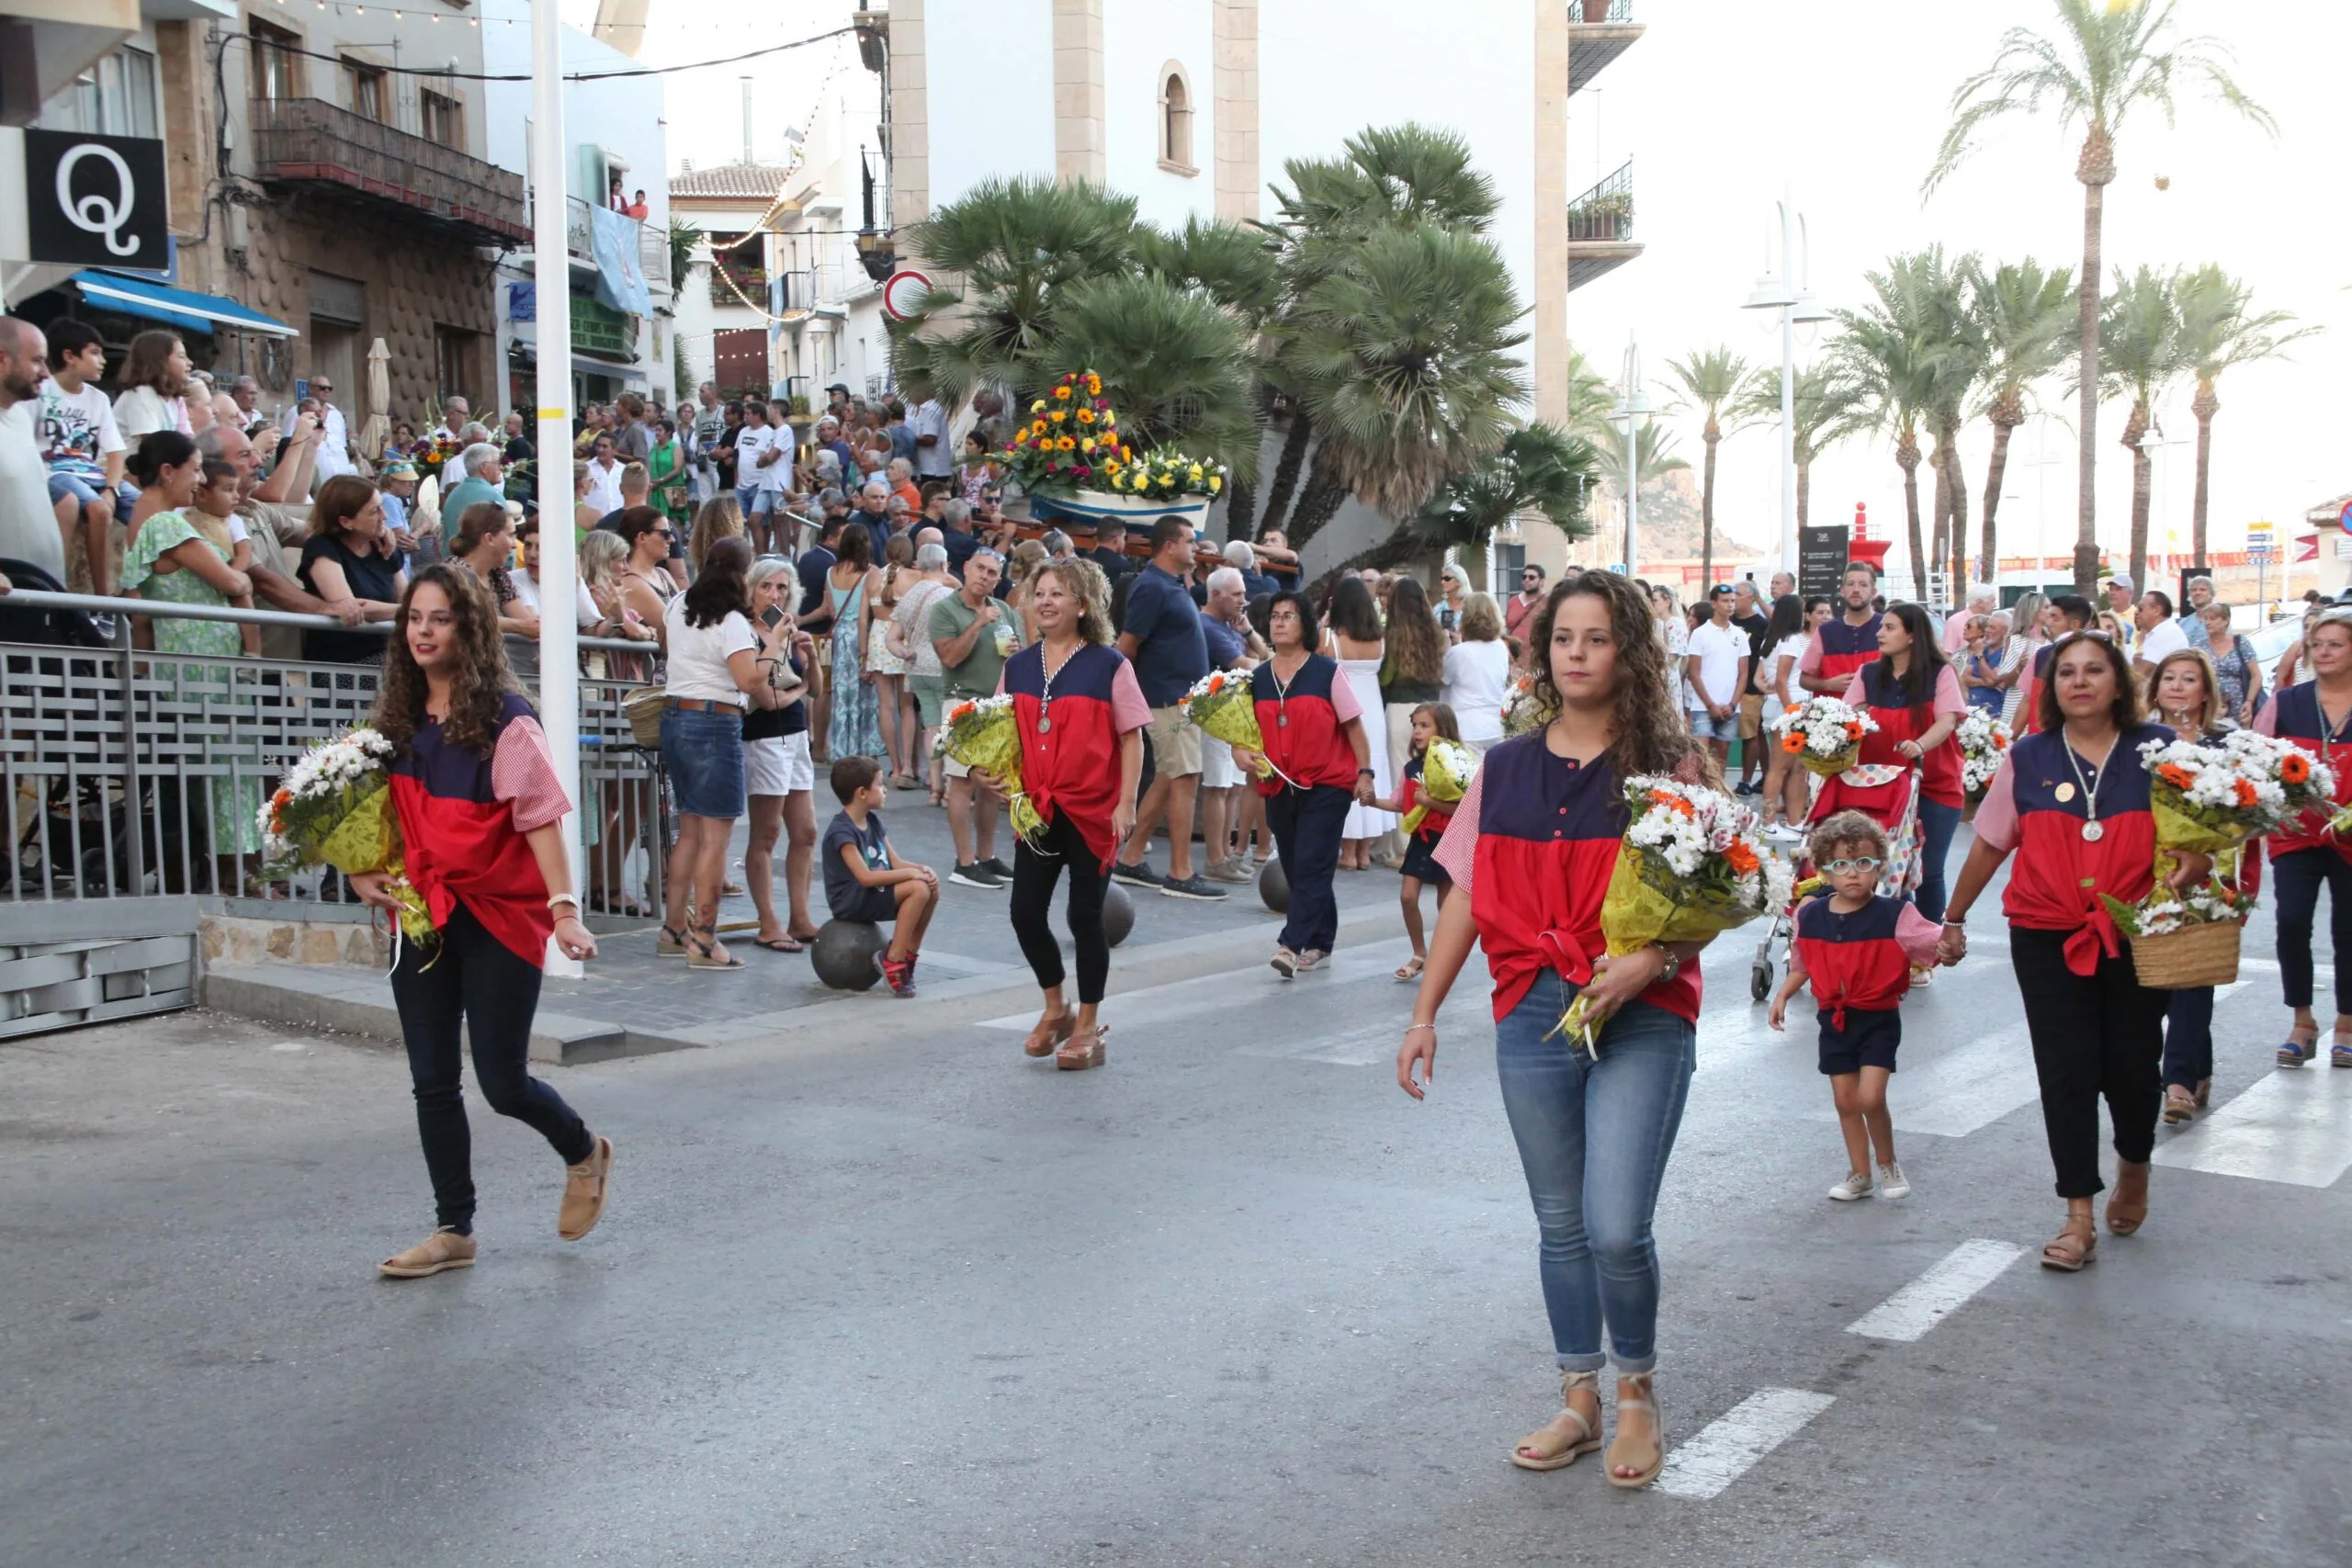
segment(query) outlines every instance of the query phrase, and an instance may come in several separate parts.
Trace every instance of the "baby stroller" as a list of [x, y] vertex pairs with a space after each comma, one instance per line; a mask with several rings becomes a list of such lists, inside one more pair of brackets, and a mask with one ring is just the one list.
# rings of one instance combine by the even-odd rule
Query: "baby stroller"
[[[1905, 899], [1917, 887], [1922, 874], [1922, 830], [1917, 811], [1922, 772], [1916, 761], [1908, 766], [1859, 763], [1822, 780], [1805, 818], [1808, 827], [1844, 810], [1859, 810], [1887, 829], [1890, 854], [1879, 886], [1883, 894]], [[1807, 853], [1798, 852], [1792, 903], [1771, 918], [1757, 948], [1751, 965], [1751, 998], [1758, 1003], [1770, 999], [1792, 938], [1797, 907], [1819, 890], [1805, 886], [1817, 873]]]

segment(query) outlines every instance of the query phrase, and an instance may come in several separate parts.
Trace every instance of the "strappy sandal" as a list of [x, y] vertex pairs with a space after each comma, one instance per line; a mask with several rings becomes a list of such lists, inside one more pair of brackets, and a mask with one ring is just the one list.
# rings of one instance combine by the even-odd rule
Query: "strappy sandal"
[[[2339, 1030], [2335, 1032], [2334, 1042], [2330, 1053], [2331, 1066], [2340, 1068], [2352, 1068], [2352, 1041], [2348, 1041], [2345, 1032]], [[2316, 1041], [2314, 1041], [2314, 1055], [2316, 1048]]]
[[1075, 1032], [1055, 1053], [1055, 1063], [1057, 1069], [1068, 1071], [1086, 1070], [1102, 1065], [1105, 1058], [1103, 1040], [1108, 1032], [1107, 1026], [1098, 1026], [1092, 1029]]
[[1055, 1054], [1057, 1048], [1070, 1039], [1076, 1026], [1074, 1012], [1067, 1010], [1057, 1016], [1043, 1020], [1029, 1034], [1023, 1042], [1024, 1055], [1034, 1058], [1040, 1058]]
[[2192, 1120], [2199, 1104], [2190, 1089], [2183, 1085], [2175, 1084], [2166, 1087], [2162, 1118], [2168, 1124], [2177, 1124]]
[[2109, 1230], [2119, 1236], [2134, 1235], [2145, 1221], [2149, 1211], [2148, 1186], [2151, 1167], [2149, 1162], [2119, 1161], [2117, 1182], [2109, 1195], [2106, 1209], [2106, 1221]]
[[[1620, 1430], [1604, 1459], [1610, 1485], [1623, 1489], [1638, 1489], [1652, 1483], [1662, 1470], [1666, 1457], [1663, 1428], [1654, 1393], [1653, 1374], [1621, 1375], [1617, 1407], [1620, 1417]], [[1619, 1450], [1630, 1442], [1622, 1429], [1623, 1413], [1629, 1408], [1648, 1412], [1654, 1429], [1650, 1441], [1651, 1451], [1644, 1468], [1633, 1475], [1620, 1475], [1619, 1468], [1635, 1461]], [[1629, 1398], [1623, 1391], [1628, 1382], [1637, 1386], [1641, 1396]]]
[[2079, 1272], [2097, 1258], [2097, 1235], [2095, 1227], [2087, 1216], [2070, 1216], [2061, 1232], [2042, 1248], [2040, 1259], [2043, 1268], [2061, 1271]]
[[657, 937], [656, 954], [660, 957], [687, 957], [690, 952], [685, 940], [689, 928], [679, 929], [662, 925]]
[[379, 1274], [386, 1278], [411, 1279], [429, 1277], [444, 1271], [472, 1267], [476, 1259], [477, 1244], [472, 1236], [444, 1228], [435, 1230], [421, 1243], [380, 1262]]
[[[1510, 1453], [1510, 1461], [1519, 1468], [1537, 1472], [1549, 1472], [1568, 1466], [1582, 1455], [1599, 1450], [1602, 1445], [1599, 1433], [1599, 1394], [1597, 1371], [1563, 1371], [1561, 1375], [1563, 1411], [1549, 1426], [1522, 1438]], [[1568, 1401], [1571, 1393], [1579, 1390], [1593, 1395], [1595, 1416], [1589, 1419]], [[1572, 1421], [1577, 1425], [1575, 1434], [1563, 1430], [1563, 1423]]]
[[2296, 1038], [2305, 1032], [2300, 1028], [2290, 1030], [2288, 1040], [2278, 1048], [2277, 1062], [2280, 1067], [2300, 1068], [2317, 1055], [2317, 1031], [2315, 1027], [2310, 1031], [2312, 1037], [2306, 1041]]
[[1396, 969], [1394, 974], [1395, 979], [1401, 982], [1418, 979], [1421, 974], [1425, 965], [1425, 959], [1417, 955]]
[[688, 969], [705, 972], [721, 972], [741, 971], [744, 966], [742, 961], [730, 953], [723, 958], [718, 956], [720, 951], [715, 922], [692, 928], [687, 960]]

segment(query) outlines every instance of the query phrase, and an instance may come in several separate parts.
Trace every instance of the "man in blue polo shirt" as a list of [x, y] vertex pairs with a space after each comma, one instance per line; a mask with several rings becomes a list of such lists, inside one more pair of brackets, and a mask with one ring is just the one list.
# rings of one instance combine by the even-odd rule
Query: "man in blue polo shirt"
[[[1202, 735], [1176, 705], [1209, 670], [1209, 657], [1198, 611], [1183, 581], [1193, 563], [1193, 527], [1184, 518], [1171, 515], [1160, 518], [1152, 531], [1153, 556], [1127, 586], [1118, 650], [1131, 661], [1152, 716], [1150, 733], [1156, 773], [1138, 807], [1136, 826], [1113, 873], [1118, 880], [1140, 886], [1156, 886], [1168, 897], [1217, 901], [1227, 895], [1192, 868], [1192, 832], [1203, 760]], [[1170, 838], [1170, 870], [1164, 878], [1143, 863], [1145, 848], [1163, 814]]]

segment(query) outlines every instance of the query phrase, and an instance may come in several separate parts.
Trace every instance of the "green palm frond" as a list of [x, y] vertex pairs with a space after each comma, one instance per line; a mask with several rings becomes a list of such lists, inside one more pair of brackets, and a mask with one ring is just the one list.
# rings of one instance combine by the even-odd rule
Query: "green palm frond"
[[2118, 268], [2113, 291], [2102, 301], [2100, 388], [2102, 397], [2126, 400], [2141, 410], [2152, 409], [2172, 383], [2190, 368], [2182, 331], [2178, 272], [2160, 273], [2143, 265], [2128, 277]]
[[1221, 220], [1204, 220], [1190, 216], [1182, 230], [1171, 232], [1145, 225], [1135, 230], [1133, 243], [1136, 265], [1179, 288], [1198, 292], [1234, 313], [1251, 331], [1263, 324], [1279, 306], [1282, 289], [1279, 250], [1263, 231]]
[[1984, 402], [1985, 410], [1998, 422], [2013, 423], [2023, 418], [2031, 389], [2064, 365], [2075, 355], [2076, 306], [2075, 276], [2071, 268], [2045, 269], [2030, 256], [2020, 263], [2003, 263], [1988, 274], [1980, 265], [1972, 271], [1969, 308], [1984, 353]]
[[1430, 548], [1483, 549], [1493, 533], [1519, 516], [1538, 514], [1572, 540], [1588, 536], [1593, 529], [1586, 501], [1600, 479], [1600, 456], [1589, 442], [1541, 422], [1511, 431], [1492, 458], [1453, 475], [1413, 518], [1410, 531]]
[[[1726, 345], [1719, 344], [1668, 362], [1668, 368], [1680, 389], [1676, 405], [1700, 412], [1704, 425], [1716, 427], [1715, 434], [1731, 434], [1743, 421], [1737, 393], [1751, 373], [1747, 361]], [[1727, 425], [1721, 423], [1725, 415], [1735, 422]]]
[[2287, 345], [2322, 332], [2317, 325], [2291, 326], [2296, 318], [2281, 310], [2253, 313], [2249, 288], [2216, 265], [2209, 265], [2180, 275], [2176, 288], [2182, 356], [2189, 371], [2201, 383], [2211, 383], [2232, 367], [2281, 355]]
[[[1801, 457], [1810, 457], [1870, 428], [1868, 398], [1863, 387], [1835, 362], [1798, 367], [1794, 378], [1792, 402], [1796, 450]], [[1736, 404], [1744, 423], [1777, 423], [1781, 412], [1781, 374], [1776, 367], [1759, 369], [1745, 385]]]

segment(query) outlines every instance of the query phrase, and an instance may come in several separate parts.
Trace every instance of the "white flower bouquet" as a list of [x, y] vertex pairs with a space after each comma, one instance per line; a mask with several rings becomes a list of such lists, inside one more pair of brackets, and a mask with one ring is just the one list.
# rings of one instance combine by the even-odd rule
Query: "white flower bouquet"
[[1981, 801], [2014, 738], [2010, 727], [1990, 709], [1973, 706], [1955, 731], [1962, 750], [1962, 781], [1964, 796], [1971, 802]]
[[2152, 775], [2152, 799], [2162, 848], [2214, 852], [2282, 826], [2302, 812], [2331, 807], [2335, 789], [2334, 771], [2291, 742], [2237, 728], [2212, 744], [2187, 739], [2147, 742], [2139, 749], [2143, 764]]
[[1810, 772], [1826, 778], [1844, 772], [1858, 761], [1863, 738], [1880, 728], [1868, 713], [1836, 698], [1819, 694], [1784, 712], [1773, 724], [1783, 751], [1795, 756]]
[[376, 729], [363, 725], [310, 748], [289, 769], [258, 816], [267, 862], [277, 869], [324, 863], [347, 874], [390, 873], [387, 891], [400, 902], [399, 925], [409, 941], [430, 942], [436, 934], [424, 899], [406, 879], [400, 822], [390, 796], [389, 765], [395, 755], [392, 744]]

